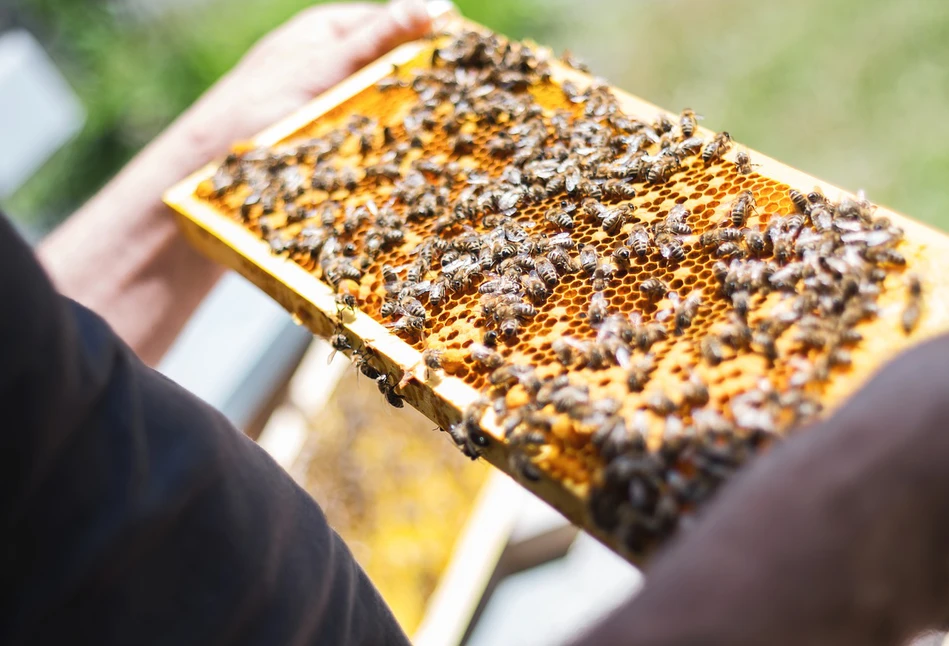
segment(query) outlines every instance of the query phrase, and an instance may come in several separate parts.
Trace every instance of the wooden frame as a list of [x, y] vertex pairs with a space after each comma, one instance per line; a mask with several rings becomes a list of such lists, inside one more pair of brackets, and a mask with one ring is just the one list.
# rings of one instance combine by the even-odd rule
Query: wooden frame
[[[298, 322], [324, 338], [334, 333], [337, 326], [337, 310], [333, 290], [294, 262], [272, 254], [268, 245], [236, 222], [194, 196], [199, 184], [213, 175], [219, 163], [215, 161], [169, 190], [164, 200], [180, 214], [180, 223], [189, 240], [206, 255], [240, 272], [291, 312]], [[905, 231], [904, 252], [924, 281], [928, 304], [917, 331], [910, 337], [902, 337], [872, 322], [864, 331], [864, 350], [855, 356], [850, 379], [836, 379], [828, 387], [827, 400], [838, 404], [890, 358], [909, 345], [949, 329], [949, 308], [946, 300], [937, 299], [934, 292], [949, 276], [949, 237], [896, 213], [881, 208], [876, 212], [887, 216]], [[357, 311], [343, 325], [342, 332], [370, 348], [388, 372], [395, 375], [411, 374], [401, 392], [407, 401], [443, 428], [458, 421], [463, 410], [480, 394], [457, 378], [445, 377], [427, 382], [420, 353], [363, 312]], [[429, 45], [425, 40], [401, 46], [334, 87], [297, 112], [257, 135], [252, 143], [263, 147], [287, 138], [391, 72], [393, 65], [403, 65], [416, 57]], [[510, 467], [506, 446], [489, 422], [487, 430], [494, 440], [484, 451], [484, 458], [509, 474], [568, 518], [634, 562], [638, 561], [588, 521], [582, 493], [545, 476], [536, 482], [527, 482]], [[837, 199], [843, 191], [751, 150], [757, 173], [789, 185], [806, 188], [820, 187], [827, 196]], [[631, 115], [652, 118], [662, 109], [617, 89], [615, 93], [623, 108]], [[582, 86], [592, 82], [589, 76], [553, 62], [554, 81], [572, 80]], [[879, 301], [884, 311], [902, 306], [891, 289]], [[485, 29], [458, 17], [449, 22], [448, 29]], [[734, 161], [735, 147], [725, 158]]]

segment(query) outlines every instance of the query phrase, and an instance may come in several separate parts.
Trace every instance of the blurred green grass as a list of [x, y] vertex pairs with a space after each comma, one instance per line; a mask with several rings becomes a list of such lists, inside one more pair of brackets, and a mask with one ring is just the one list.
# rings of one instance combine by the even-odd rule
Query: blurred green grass
[[[742, 143], [850, 190], [864, 188], [873, 199], [944, 229], [949, 228], [949, 194], [943, 182], [949, 171], [949, 122], [944, 115], [949, 95], [949, 4], [939, 0], [863, 1], [764, 3], [747, 0], [584, 0], [462, 0], [457, 3], [465, 15], [513, 37], [529, 37], [558, 49], [567, 47], [589, 60], [594, 70], [624, 88], [672, 111], [689, 105], [705, 116], [705, 126], [728, 130]], [[59, 220], [100, 187], [129, 158], [232, 65], [256, 39], [310, 3], [306, 0], [212, 0], [165, 14], [149, 23], [126, 20], [107, 4], [75, 4], [75, 0], [24, 0], [40, 23], [46, 25], [51, 52], [88, 108], [89, 120], [83, 134], [48, 163], [11, 201], [9, 208], [42, 228]]]

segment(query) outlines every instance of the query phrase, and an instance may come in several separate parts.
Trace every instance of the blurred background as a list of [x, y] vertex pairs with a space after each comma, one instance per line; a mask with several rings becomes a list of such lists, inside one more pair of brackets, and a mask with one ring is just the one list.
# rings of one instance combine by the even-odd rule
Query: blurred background
[[[841, 0], [831, 3], [815, 0], [788, 3], [736, 0], [458, 0], [464, 14], [512, 37], [528, 37], [558, 49], [568, 48], [591, 64], [593, 69], [619, 86], [673, 111], [689, 105], [705, 117], [705, 126], [728, 130], [744, 144], [849, 189], [866, 189], [870, 198], [944, 229], [949, 225], [949, 192], [942, 187], [949, 168], [949, 121], [944, 116], [949, 90], [949, 4], [938, 0]], [[0, 34], [22, 27], [36, 38], [75, 93], [84, 115], [79, 133], [21, 186], [1, 192], [2, 205], [24, 225], [39, 233], [55, 225], [102, 185], [116, 170], [231, 66], [255, 40], [312, 0], [4, 0], [0, 9]]]
[[[801, 0], [791, 3], [732, 0], [455, 0], [464, 15], [505, 34], [572, 51], [612, 83], [672, 111], [693, 107], [711, 130], [729, 130], [739, 142], [847, 189], [865, 189], [870, 198], [940, 228], [949, 230], [949, 146], [949, 121], [944, 115], [949, 98], [949, 4], [940, 0]], [[34, 241], [70, 214], [230, 67], [261, 36], [313, 2], [309, 0], [0, 0], [0, 205]], [[348, 383], [355, 374], [346, 362], [325, 363], [329, 351], [292, 323], [281, 308], [236, 276], [229, 276], [206, 302], [160, 369], [224, 412], [240, 428], [257, 439], [332, 512], [330, 485], [350, 485], [313, 471], [309, 454], [326, 455], [326, 437], [352, 438], [374, 413], [348, 413], [336, 384], [356, 393], [368, 392], [372, 385]], [[470, 645], [557, 644], [628, 594], [641, 580], [634, 569], [588, 537], [577, 537], [557, 514], [528, 496], [504, 489], [508, 518], [500, 566], [469, 586], [480, 620], [457, 635]], [[380, 528], [350, 523], [347, 515], [332, 521], [359, 550], [369, 550]], [[387, 597], [407, 627], [422, 621], [413, 599]], [[392, 417], [393, 426], [411, 428], [415, 438], [432, 426], [424, 419]], [[437, 576], [419, 566], [414, 585], [430, 594]], [[361, 562], [385, 591], [388, 580], [368, 559]], [[425, 556], [436, 571], [449, 556], [428, 548]], [[478, 473], [458, 496], [469, 498], [486, 476]], [[447, 644], [443, 628], [428, 643]], [[328, 433], [326, 419], [337, 419], [336, 436]], [[400, 570], [392, 588], [404, 588], [405, 574]], [[443, 513], [449, 524], [456, 530], [459, 519]], [[404, 548], [392, 560], [405, 565]]]

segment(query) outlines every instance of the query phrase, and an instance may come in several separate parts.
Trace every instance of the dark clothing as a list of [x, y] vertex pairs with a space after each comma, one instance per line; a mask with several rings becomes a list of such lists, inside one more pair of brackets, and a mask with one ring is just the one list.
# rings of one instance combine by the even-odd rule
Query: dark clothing
[[141, 363], [98, 316], [56, 293], [28, 247], [0, 216], [0, 537], [0, 644], [325, 644], [329, 646], [408, 643], [386, 606], [313, 500], [264, 452], [207, 405]]

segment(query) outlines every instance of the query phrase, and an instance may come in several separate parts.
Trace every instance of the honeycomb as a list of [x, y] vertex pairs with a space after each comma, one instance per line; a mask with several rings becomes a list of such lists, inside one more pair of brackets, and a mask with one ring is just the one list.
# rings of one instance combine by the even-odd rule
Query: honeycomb
[[[834, 406], [899, 349], [946, 327], [945, 308], [932, 304], [926, 277], [939, 269], [943, 237], [871, 204], [861, 196], [838, 195], [696, 124], [693, 113], [666, 114], [558, 61], [538, 46], [511, 42], [466, 23], [379, 63], [276, 137], [237, 146], [227, 160], [184, 183], [170, 202], [202, 230], [195, 241], [248, 275], [353, 360], [394, 406], [409, 401], [438, 423], [469, 457], [484, 456], [627, 557], [636, 560], [677, 530], [750, 457]], [[315, 279], [336, 295], [315, 308], [299, 304], [298, 297]], [[248, 232], [258, 241], [236, 241]]]
[[432, 426], [423, 416], [409, 408], [393, 413], [381, 398], [366, 399], [366, 392], [373, 387], [350, 373], [341, 380], [327, 406], [308, 422], [310, 433], [291, 471], [304, 488], [319, 502], [331, 526], [340, 534], [408, 635], [417, 629], [423, 617], [427, 603], [450, 560], [455, 543], [487, 474], [486, 469], [463, 469], [465, 459], [431, 430]]

